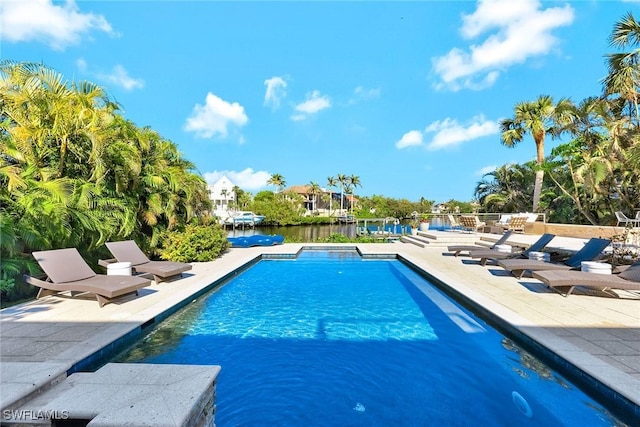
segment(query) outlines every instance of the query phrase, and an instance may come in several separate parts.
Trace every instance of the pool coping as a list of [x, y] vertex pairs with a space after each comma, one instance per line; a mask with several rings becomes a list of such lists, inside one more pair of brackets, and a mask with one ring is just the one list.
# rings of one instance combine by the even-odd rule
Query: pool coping
[[[210, 263], [202, 263], [206, 266], [186, 292], [169, 305], [166, 301], [132, 314], [124, 326], [110, 328], [106, 334], [85, 341], [85, 346], [72, 363], [63, 363], [62, 360], [69, 360], [74, 357], [69, 353], [67, 359], [60, 357], [39, 364], [43, 369], [39, 379], [32, 381], [27, 390], [10, 389], [14, 395], [8, 400], [2, 397], [2, 409], [8, 407], [36, 392], [38, 386], [47, 386], [52, 377], [58, 377], [75, 371], [90, 357], [96, 357], [96, 352], [102, 351], [119, 340], [125, 339], [162, 320], [178, 309], [240, 271], [263, 257], [280, 256], [293, 256], [305, 247], [336, 248], [355, 247], [363, 257], [398, 257], [408, 261], [424, 272], [429, 270], [429, 264], [423, 257], [424, 249], [405, 244], [395, 244], [343, 244], [334, 245], [312, 244], [288, 244], [270, 248], [244, 249], [237, 249], [234, 256], [226, 254], [220, 259]], [[480, 304], [486, 310], [511, 325], [536, 342], [543, 342], [545, 346], [591, 377], [595, 378], [610, 389], [634, 403], [636, 416], [640, 399], [640, 381], [572, 344], [541, 326], [527, 320], [513, 311], [476, 292], [468, 286], [443, 271], [428, 271], [436, 280], [446, 283], [452, 289]], [[0, 373], [3, 388], [14, 385], [8, 379], [6, 375], [7, 368], [14, 366], [12, 362], [3, 361], [0, 365], [4, 368]], [[125, 309], [136, 302], [129, 301], [121, 305]], [[3, 318], [9, 309], [0, 311]], [[45, 299], [44, 304], [50, 303], [51, 299]], [[2, 319], [4, 325], [11, 320]], [[86, 305], [89, 301], [80, 301]]]

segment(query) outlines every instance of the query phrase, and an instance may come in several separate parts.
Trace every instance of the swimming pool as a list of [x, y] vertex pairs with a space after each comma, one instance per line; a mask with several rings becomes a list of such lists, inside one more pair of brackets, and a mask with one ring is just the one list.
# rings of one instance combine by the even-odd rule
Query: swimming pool
[[393, 259], [364, 260], [354, 251], [304, 251], [295, 259], [263, 259], [228, 282], [161, 323], [140, 342], [116, 358], [118, 362], [213, 364], [222, 365], [216, 392], [216, 426], [412, 426], [416, 425], [567, 426], [623, 425], [594, 400], [477, 317], [453, 301], [401, 261]]

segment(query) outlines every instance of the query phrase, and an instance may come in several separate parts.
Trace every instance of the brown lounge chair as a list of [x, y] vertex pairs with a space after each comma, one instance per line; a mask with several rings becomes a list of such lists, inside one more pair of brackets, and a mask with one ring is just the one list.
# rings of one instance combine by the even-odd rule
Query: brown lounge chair
[[538, 260], [524, 259], [514, 259], [498, 260], [498, 264], [518, 278], [521, 278], [526, 271], [551, 270], [570, 270], [580, 268], [582, 261], [591, 261], [598, 257], [601, 253], [611, 242], [609, 239], [591, 238], [583, 247], [568, 259], [562, 263], [551, 263]]
[[545, 233], [535, 242], [525, 250], [520, 252], [513, 252], [509, 253], [505, 252], [501, 252], [494, 249], [478, 249], [470, 252], [470, 258], [480, 258], [480, 263], [483, 267], [489, 259], [496, 261], [500, 259], [512, 259], [519, 258], [521, 259], [528, 258], [530, 253], [542, 251], [546, 246], [556, 235], [549, 233]]
[[577, 271], [556, 270], [538, 271], [533, 271], [532, 275], [543, 282], [547, 286], [559, 292], [565, 290], [565, 296], [568, 296], [576, 286], [580, 286], [604, 291], [617, 297], [618, 295], [610, 289], [627, 290], [640, 290], [640, 260], [620, 273], [616, 274], [600, 274]]
[[507, 230], [494, 244], [488, 247], [479, 245], [452, 245], [447, 248], [449, 252], [454, 252], [454, 256], [458, 256], [461, 252], [466, 251], [483, 250], [481, 249], [487, 250], [495, 248], [496, 245], [500, 245], [504, 244], [514, 231], [512, 230]]
[[[191, 264], [169, 261], [152, 261], [144, 254], [132, 239], [127, 241], [113, 242], [107, 242], [106, 246], [118, 262], [130, 262], [132, 267], [136, 273], [144, 273], [153, 274], [156, 283], [179, 276], [184, 272], [192, 269]], [[100, 262], [101, 265], [105, 266], [114, 260], [105, 260]]]
[[150, 280], [139, 277], [116, 275], [97, 275], [84, 260], [76, 248], [54, 250], [33, 252], [32, 254], [37, 261], [47, 277], [45, 280], [25, 275], [24, 278], [27, 283], [40, 288], [37, 299], [45, 296], [67, 291], [71, 292], [72, 296], [82, 293], [90, 293], [95, 295], [100, 307], [117, 297], [136, 292], [140, 289], [150, 285]]

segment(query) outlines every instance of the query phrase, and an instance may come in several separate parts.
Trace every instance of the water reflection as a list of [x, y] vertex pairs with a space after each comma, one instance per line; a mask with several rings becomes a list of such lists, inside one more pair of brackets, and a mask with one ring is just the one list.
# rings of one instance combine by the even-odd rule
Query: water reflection
[[253, 228], [249, 227], [244, 228], [240, 227], [233, 229], [228, 229], [228, 237], [232, 237], [247, 236], [257, 234], [273, 235], [274, 234], [283, 235], [285, 240], [297, 242], [304, 241], [310, 242], [328, 238], [332, 233], [340, 233], [352, 238], [356, 237], [356, 224], [334, 224], [332, 225], [306, 225], [281, 227], [275, 226], [262, 226]]
[[[234, 229], [230, 228], [227, 229], [228, 233], [227, 237], [233, 237], [248, 236], [258, 234], [272, 235], [274, 234], [283, 235], [288, 242], [311, 242], [328, 238], [331, 234], [336, 233], [343, 234], [351, 238], [355, 238], [357, 226], [364, 226], [366, 222], [362, 221], [357, 224], [345, 224], [319, 225], [279, 226], [259, 226], [254, 228], [249, 226], [240, 226]], [[449, 227], [447, 221], [441, 218], [430, 218], [430, 228], [435, 229], [445, 229]], [[382, 222], [369, 219], [366, 225], [377, 225], [382, 227]], [[400, 221], [400, 225], [409, 225], [408, 221]]]

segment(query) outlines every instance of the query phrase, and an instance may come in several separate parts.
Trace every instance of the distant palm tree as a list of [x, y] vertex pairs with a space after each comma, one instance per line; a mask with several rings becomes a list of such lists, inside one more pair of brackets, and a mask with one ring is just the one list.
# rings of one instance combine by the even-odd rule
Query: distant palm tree
[[340, 205], [341, 213], [342, 215], [342, 211], [344, 208], [343, 204], [344, 194], [344, 187], [348, 184], [349, 180], [349, 179], [346, 175], [342, 174], [338, 174], [337, 176], [337, 180], [340, 185], [341, 192], [340, 201]]
[[362, 187], [362, 185], [359, 177], [355, 175], [351, 175], [349, 178], [349, 181], [351, 189], [351, 213], [353, 214], [354, 195], [355, 189], [357, 186]]
[[332, 188], [336, 186], [337, 184], [337, 180], [335, 177], [329, 176], [331, 177], [327, 177], [327, 185], [329, 189], [329, 197], [330, 195], [329, 202], [329, 215], [331, 218], [332, 214], [332, 199], [333, 199], [332, 195], [333, 193]]
[[238, 197], [240, 193], [241, 190], [239, 186], [237, 186], [237, 185], [233, 187], [234, 205], [235, 209], [238, 209], [239, 205]]
[[270, 178], [267, 182], [267, 184], [274, 185], [280, 193], [286, 184], [284, 177], [280, 174], [275, 173], [277, 174], [272, 174]]
[[538, 168], [536, 174], [533, 198], [533, 212], [537, 212], [539, 208], [544, 172], [541, 166], [544, 162], [544, 143], [545, 137], [548, 133], [553, 137], [558, 137], [562, 129], [562, 124], [570, 123], [573, 104], [567, 99], [561, 99], [556, 105], [551, 96], [543, 95], [535, 101], [517, 103], [514, 109], [514, 117], [501, 120], [500, 124], [501, 130], [501, 142], [508, 147], [513, 147], [523, 140], [524, 136], [529, 132], [533, 138], [536, 146]]
[[316, 205], [317, 203], [317, 195], [320, 193], [321, 189], [318, 183], [311, 181], [309, 185], [309, 191], [312, 196], [312, 201], [313, 199], [312, 206], [312, 211], [318, 210], [317, 209]]

